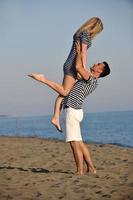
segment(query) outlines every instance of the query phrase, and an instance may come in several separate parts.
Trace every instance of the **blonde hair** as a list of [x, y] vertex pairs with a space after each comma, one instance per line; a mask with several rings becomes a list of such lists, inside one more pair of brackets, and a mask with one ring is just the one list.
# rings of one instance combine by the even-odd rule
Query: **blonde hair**
[[78, 36], [81, 32], [86, 31], [90, 32], [90, 35], [92, 39], [99, 33], [103, 30], [103, 24], [101, 20], [101, 19], [98, 18], [98, 17], [94, 17], [88, 20], [76, 31], [75, 35]]

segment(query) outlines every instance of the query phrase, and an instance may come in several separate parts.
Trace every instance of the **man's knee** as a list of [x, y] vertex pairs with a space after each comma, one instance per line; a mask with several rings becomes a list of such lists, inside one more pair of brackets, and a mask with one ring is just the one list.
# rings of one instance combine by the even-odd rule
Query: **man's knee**
[[70, 141], [70, 143], [72, 147], [75, 147], [79, 146], [80, 142], [81, 141], [77, 141], [75, 140], [76, 141], [72, 140], [74, 141]]
[[69, 142], [72, 148], [74, 148], [75, 144], [75, 141], [71, 141]]

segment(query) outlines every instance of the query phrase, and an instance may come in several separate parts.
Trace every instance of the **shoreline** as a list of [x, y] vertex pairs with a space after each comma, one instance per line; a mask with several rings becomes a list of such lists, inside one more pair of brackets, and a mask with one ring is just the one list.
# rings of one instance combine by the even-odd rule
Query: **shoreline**
[[131, 200], [133, 195], [132, 186], [133, 188], [133, 175], [132, 171], [133, 161], [132, 159], [133, 155], [133, 148], [125, 148], [113, 145], [105, 144], [86, 144], [91, 151], [92, 158], [98, 174], [85, 173], [83, 176], [75, 175], [76, 169], [75, 164], [69, 144], [63, 141], [42, 138], [12, 137], [0, 136], [0, 199], [3, 200], [11, 199], [16, 200], [56, 200], [60, 199], [65, 200], [85, 200], [89, 199], [93, 200], [97, 200], [101, 199], [106, 200]]
[[[54, 141], [58, 141], [66, 143], [65, 140], [57, 138], [51, 137], [52, 138], [48, 138], [37, 136], [25, 136], [19, 135], [21, 136], [17, 135], [0, 135], [0, 139], [1, 137], [5, 137], [9, 138], [7, 137], [12, 138], [31, 138], [40, 139]], [[125, 145], [118, 143], [105, 143], [95, 142], [91, 141], [91, 142], [87, 140], [84, 140], [85, 143], [89, 145], [112, 145], [125, 148], [131, 148], [132, 150], [133, 146]]]

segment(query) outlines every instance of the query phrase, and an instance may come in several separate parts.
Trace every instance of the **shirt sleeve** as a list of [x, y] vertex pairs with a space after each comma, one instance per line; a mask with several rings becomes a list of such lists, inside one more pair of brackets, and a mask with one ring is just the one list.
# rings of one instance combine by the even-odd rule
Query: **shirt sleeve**
[[86, 46], [89, 48], [91, 45], [91, 38], [88, 32], [82, 32], [80, 35], [80, 42], [88, 45]]

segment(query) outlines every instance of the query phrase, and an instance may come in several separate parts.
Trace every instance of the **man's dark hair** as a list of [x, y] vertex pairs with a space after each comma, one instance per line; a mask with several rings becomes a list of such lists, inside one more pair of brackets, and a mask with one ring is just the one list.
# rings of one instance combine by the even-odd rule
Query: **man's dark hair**
[[104, 68], [102, 74], [101, 72], [100, 77], [104, 77], [110, 74], [110, 69], [108, 63], [104, 61], [103, 64], [104, 64]]

